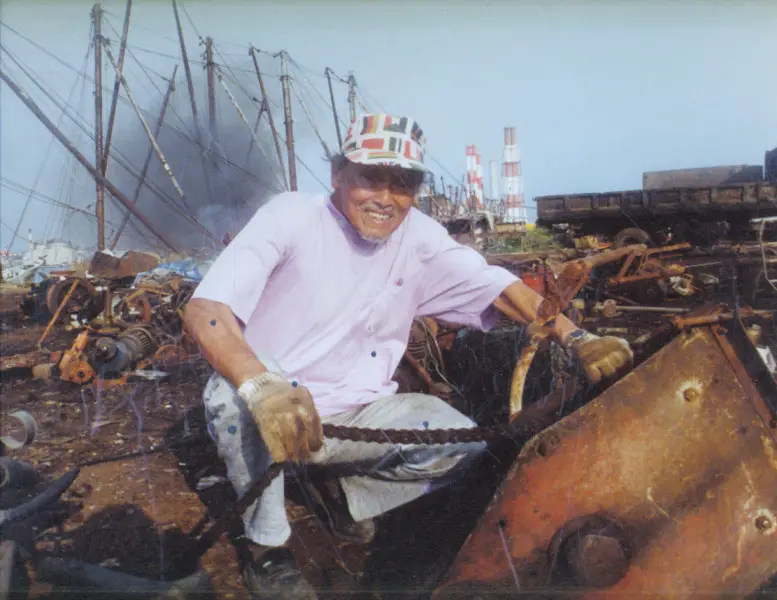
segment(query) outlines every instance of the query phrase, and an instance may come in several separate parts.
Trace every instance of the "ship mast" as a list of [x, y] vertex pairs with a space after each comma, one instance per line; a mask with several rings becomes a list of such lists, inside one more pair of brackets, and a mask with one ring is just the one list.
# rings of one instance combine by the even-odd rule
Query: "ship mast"
[[[92, 12], [92, 18], [94, 26], [94, 39], [93, 39], [95, 58], [95, 164], [99, 169], [103, 164], [103, 110], [102, 87], [102, 35], [101, 31], [102, 19], [102, 10], [99, 3], [94, 5]], [[97, 177], [96, 182], [96, 205], [95, 209], [97, 222], [97, 246], [100, 251], [105, 249], [104, 191], [103, 182]]]

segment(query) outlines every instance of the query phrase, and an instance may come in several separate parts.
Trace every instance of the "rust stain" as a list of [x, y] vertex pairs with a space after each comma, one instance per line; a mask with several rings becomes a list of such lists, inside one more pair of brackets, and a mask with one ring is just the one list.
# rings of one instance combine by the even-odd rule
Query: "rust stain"
[[[627, 598], [673, 589], [675, 599], [692, 599], [700, 593], [745, 597], [777, 571], [777, 536], [764, 534], [774, 526], [768, 515], [755, 512], [764, 498], [777, 498], [777, 452], [758, 413], [761, 397], [753, 397], [736, 376], [736, 355], [727, 355], [708, 326], [676, 339], [593, 401], [541, 433], [525, 446], [487, 511], [465, 543], [434, 598], [452, 598], [466, 589], [501, 590], [513, 579], [497, 524], [502, 523], [510, 558], [525, 593], [556, 594], [574, 590], [578, 599]], [[628, 564], [621, 579], [603, 588], [582, 587], [563, 572], [564, 561], [595, 551], [594, 544], [579, 548], [569, 538], [571, 524], [594, 519], [624, 530]], [[614, 548], [612, 540], [599, 546]]]

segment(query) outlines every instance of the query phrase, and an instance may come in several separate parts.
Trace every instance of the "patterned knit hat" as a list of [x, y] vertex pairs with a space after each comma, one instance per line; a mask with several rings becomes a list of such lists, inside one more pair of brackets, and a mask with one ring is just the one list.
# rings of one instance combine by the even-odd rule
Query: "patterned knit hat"
[[365, 114], [357, 118], [351, 125], [343, 144], [343, 153], [348, 160], [356, 163], [368, 165], [396, 166], [406, 169], [425, 172], [432, 172], [424, 163], [426, 139], [422, 130], [414, 120], [407, 117], [396, 117], [385, 114]]

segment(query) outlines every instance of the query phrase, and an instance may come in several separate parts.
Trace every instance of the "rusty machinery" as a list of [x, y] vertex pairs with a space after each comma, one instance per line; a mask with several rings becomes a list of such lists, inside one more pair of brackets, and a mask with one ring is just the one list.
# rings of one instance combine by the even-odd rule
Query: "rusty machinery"
[[675, 321], [683, 329], [671, 342], [591, 402], [536, 435], [522, 449], [484, 515], [466, 541], [434, 596], [438, 599], [494, 597], [539, 597], [612, 598], [651, 597], [692, 598], [704, 593], [716, 597], [745, 598], [777, 574], [777, 387], [746, 332], [743, 314], [717, 315]]

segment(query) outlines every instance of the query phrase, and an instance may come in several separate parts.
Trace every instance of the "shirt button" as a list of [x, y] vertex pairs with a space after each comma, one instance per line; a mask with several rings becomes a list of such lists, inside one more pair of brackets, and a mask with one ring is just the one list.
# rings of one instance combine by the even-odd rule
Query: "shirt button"
[[396, 286], [400, 286], [400, 287], [404, 284], [404, 280], [401, 276], [400, 278], [396, 280]]
[[371, 355], [373, 358], [377, 356], [377, 355], [376, 351], [373, 351], [372, 350]]

